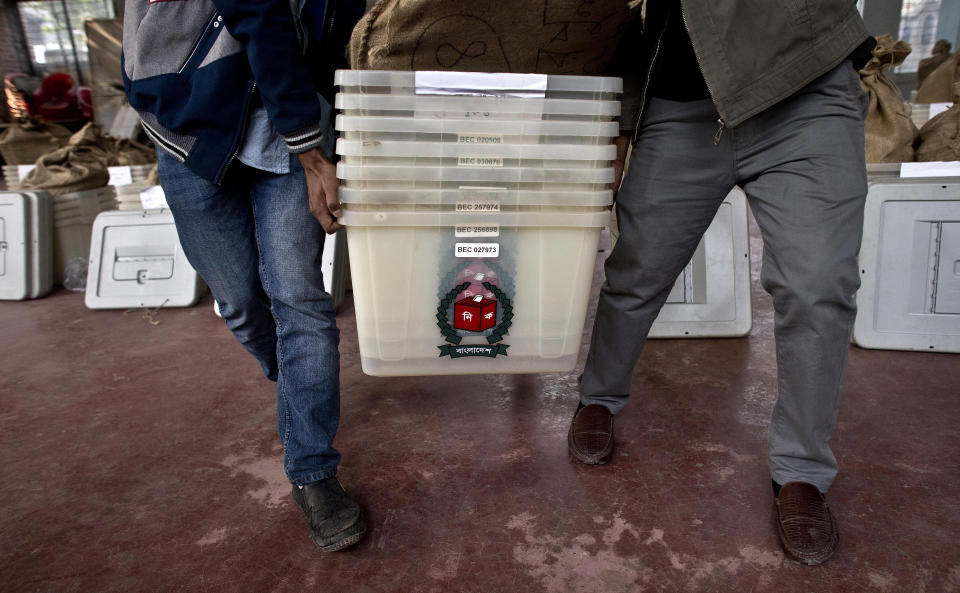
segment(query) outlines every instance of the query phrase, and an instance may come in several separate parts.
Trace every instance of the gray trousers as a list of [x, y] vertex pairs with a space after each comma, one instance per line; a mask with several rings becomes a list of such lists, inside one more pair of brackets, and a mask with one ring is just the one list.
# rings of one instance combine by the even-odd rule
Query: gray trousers
[[828, 443], [835, 429], [855, 307], [853, 296], [859, 285], [857, 257], [860, 246], [866, 187], [863, 123], [867, 100], [852, 65], [846, 61], [788, 99], [732, 129], [725, 130], [718, 145], [714, 141], [719, 118], [710, 100], [683, 103], [652, 98], [642, 121], [641, 132], [616, 203], [620, 237], [605, 264], [606, 280], [602, 289], [588, 358], [580, 383], [583, 404], [603, 404], [616, 414], [628, 400], [633, 370], [649, 332], [679, 273], [686, 265], [726, 195], [736, 184], [744, 189], [761, 231], [764, 244], [762, 286], [773, 296], [779, 391], [769, 432], [769, 463], [772, 479], [781, 485], [795, 480], [812, 483], [825, 493], [837, 473], [837, 463]]

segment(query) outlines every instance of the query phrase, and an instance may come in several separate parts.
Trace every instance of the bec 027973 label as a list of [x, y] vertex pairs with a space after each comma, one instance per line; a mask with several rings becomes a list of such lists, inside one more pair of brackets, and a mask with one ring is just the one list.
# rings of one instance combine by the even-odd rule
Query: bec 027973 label
[[494, 258], [499, 257], [499, 243], [458, 243], [455, 244], [455, 256], [462, 258]]

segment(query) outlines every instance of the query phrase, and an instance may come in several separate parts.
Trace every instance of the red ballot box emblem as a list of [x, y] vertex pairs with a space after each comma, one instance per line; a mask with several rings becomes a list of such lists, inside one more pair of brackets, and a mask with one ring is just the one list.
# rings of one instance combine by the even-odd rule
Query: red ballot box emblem
[[478, 295], [473, 297], [464, 298], [454, 304], [454, 329], [479, 332], [496, 326], [496, 301]]

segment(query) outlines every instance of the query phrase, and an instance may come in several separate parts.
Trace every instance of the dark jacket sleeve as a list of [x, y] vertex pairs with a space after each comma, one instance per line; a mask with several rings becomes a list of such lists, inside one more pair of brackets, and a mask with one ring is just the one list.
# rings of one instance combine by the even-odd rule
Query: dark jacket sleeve
[[287, 0], [214, 0], [215, 5], [223, 17], [228, 31], [244, 45], [249, 63], [266, 109], [277, 130], [285, 139], [291, 152], [302, 152], [320, 145], [323, 130], [327, 124], [323, 119], [320, 101], [312, 84], [310, 74], [302, 56], [302, 49], [298, 43], [294, 20]]

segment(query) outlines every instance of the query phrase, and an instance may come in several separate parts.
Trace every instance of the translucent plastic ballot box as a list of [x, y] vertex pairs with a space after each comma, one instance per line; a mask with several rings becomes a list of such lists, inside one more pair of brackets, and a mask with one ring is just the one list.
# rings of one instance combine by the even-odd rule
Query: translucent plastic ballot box
[[146, 307], [185, 307], [195, 305], [204, 287], [198, 275], [187, 260], [180, 245], [172, 214], [164, 210], [142, 211], [113, 211], [101, 213], [94, 222], [90, 242], [90, 256], [85, 297], [85, 305], [91, 309], [120, 309]]
[[[948, 352], [960, 353], [960, 177], [934, 177], [930, 178], [877, 178], [870, 183], [866, 201], [862, 247], [860, 252], [861, 286], [857, 294], [858, 311], [853, 332], [853, 341], [862, 348]], [[908, 165], [929, 166], [929, 162]]]
[[365, 373], [378, 376], [497, 373], [568, 372], [576, 365], [594, 268], [600, 229], [609, 220], [609, 211], [577, 212], [549, 211], [475, 212], [380, 210], [345, 210], [341, 221], [346, 225], [362, 367]]

